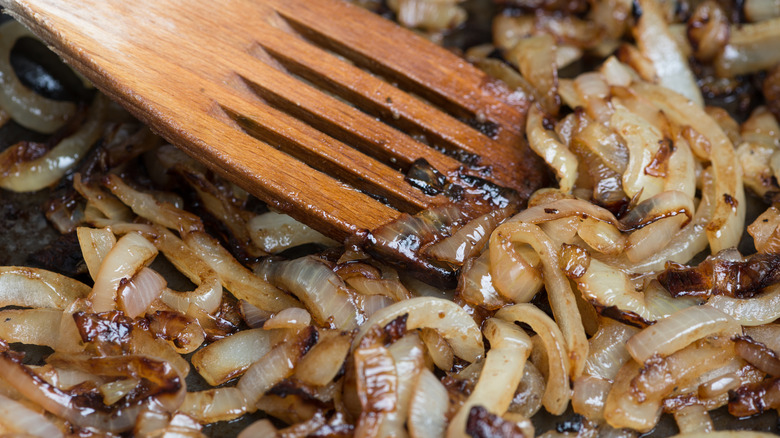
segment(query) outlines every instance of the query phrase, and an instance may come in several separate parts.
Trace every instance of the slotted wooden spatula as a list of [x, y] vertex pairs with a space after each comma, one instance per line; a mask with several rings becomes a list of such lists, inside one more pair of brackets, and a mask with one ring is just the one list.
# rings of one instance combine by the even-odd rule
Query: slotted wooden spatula
[[405, 174], [417, 159], [422, 159], [444, 176], [474, 175], [526, 195], [540, 183], [540, 169], [523, 141], [525, 100], [503, 88], [457, 56], [359, 7], [337, 0], [0, 0], [7, 11], [37, 34], [77, 70], [168, 140], [278, 209], [340, 241], [358, 231], [375, 229], [401, 215], [450, 202], [444, 194], [410, 185]]

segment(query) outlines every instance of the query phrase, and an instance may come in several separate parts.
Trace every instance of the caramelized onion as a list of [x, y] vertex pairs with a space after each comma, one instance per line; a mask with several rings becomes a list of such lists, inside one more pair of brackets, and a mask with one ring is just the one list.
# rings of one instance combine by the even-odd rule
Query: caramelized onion
[[247, 224], [249, 235], [255, 245], [266, 252], [274, 254], [299, 245], [314, 243], [329, 246], [333, 246], [335, 242], [316, 231], [287, 215], [272, 212], [254, 216]]
[[273, 333], [262, 328], [242, 331], [214, 342], [196, 352], [192, 357], [192, 364], [202, 377], [212, 386], [217, 386], [243, 374], [251, 365], [263, 357], [273, 346]]
[[63, 309], [76, 300], [87, 296], [90, 292], [90, 288], [77, 280], [46, 270], [34, 268], [9, 266], [1, 266], [0, 271], [0, 306], [14, 306], [40, 308], [52, 308]]
[[569, 193], [572, 189], [577, 178], [577, 173], [578, 161], [576, 156], [563, 144], [559, 140], [555, 138], [555, 134], [547, 130], [543, 125], [543, 114], [536, 106], [532, 105], [529, 110], [526, 125], [526, 130], [528, 137], [529, 145], [536, 154], [543, 158], [548, 165], [555, 171], [559, 183], [559, 187], [562, 192]]
[[116, 309], [119, 290], [124, 281], [131, 279], [136, 274], [157, 255], [157, 248], [145, 238], [137, 233], [128, 233], [118, 240], [106, 256], [95, 279], [95, 283], [89, 296], [94, 311], [103, 312]]
[[221, 387], [195, 392], [188, 392], [185, 397], [179, 410], [201, 423], [205, 424], [220, 421], [229, 421], [239, 417], [247, 412], [244, 397], [240, 390], [234, 387]]

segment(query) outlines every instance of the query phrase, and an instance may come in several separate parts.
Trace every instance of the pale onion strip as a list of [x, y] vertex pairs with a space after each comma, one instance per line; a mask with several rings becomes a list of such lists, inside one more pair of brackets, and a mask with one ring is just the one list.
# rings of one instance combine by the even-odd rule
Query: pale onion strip
[[495, 289], [490, 271], [489, 250], [485, 250], [481, 255], [466, 262], [461, 271], [457, 292], [462, 299], [471, 306], [482, 306], [489, 310], [496, 310], [508, 303]]
[[755, 297], [747, 299], [734, 298], [723, 295], [712, 296], [706, 304], [712, 307], [731, 317], [743, 326], [757, 326], [770, 323], [780, 318], [780, 286], [776, 285], [772, 285], [767, 288], [759, 295]]
[[447, 431], [447, 438], [464, 438], [469, 436], [466, 432], [466, 422], [472, 407], [477, 406], [482, 406], [492, 414], [500, 416], [506, 412], [511, 402], [523, 374], [523, 369], [532, 347], [530, 339], [527, 334], [518, 327], [514, 325], [514, 321], [505, 321], [500, 319], [490, 318], [484, 324], [483, 333], [492, 346], [487, 353], [482, 371], [475, 387], [465, 402], [460, 408], [450, 422]]
[[75, 103], [55, 101], [44, 97], [23, 85], [17, 76], [10, 61], [10, 53], [17, 40], [24, 37], [30, 37], [37, 38], [33, 34], [17, 21], [8, 20], [0, 28], [0, 55], [2, 59], [0, 63], [0, 106], [18, 123], [24, 127], [44, 133], [52, 133], [64, 125], [67, 119], [73, 115], [77, 109]]
[[655, 315], [658, 319], [667, 318], [678, 311], [688, 307], [695, 306], [701, 304], [701, 300], [696, 297], [684, 296], [674, 297], [656, 280], [650, 282], [644, 290], [645, 302], [651, 314]]
[[[4, 172], [0, 177], [0, 187], [18, 192], [36, 191], [52, 185], [58, 181], [85, 156], [88, 151], [100, 137], [104, 123], [105, 109], [107, 98], [99, 93], [92, 103], [87, 114], [86, 119], [76, 132], [63, 139], [44, 155], [34, 160], [16, 163], [14, 167]], [[2, 153], [11, 153], [11, 147]]]
[[[514, 323], [519, 322], [528, 324], [539, 337], [546, 353], [548, 365], [548, 376], [546, 388], [541, 402], [549, 412], [555, 415], [559, 415], [563, 413], [568, 405], [571, 395], [569, 380], [572, 376], [570, 364], [570, 355], [567, 351], [564, 336], [556, 323], [542, 311], [531, 304], [524, 303], [505, 307], [498, 311], [494, 317]], [[581, 359], [584, 366], [585, 356]]]
[[651, 314], [645, 303], [645, 298], [643, 294], [635, 290], [627, 274], [622, 271], [587, 255], [586, 251], [581, 248], [570, 246], [563, 251], [562, 260], [567, 266], [567, 274], [576, 283], [579, 290], [585, 298], [598, 307], [605, 308], [614, 306], [622, 312], [631, 312], [646, 321], [655, 321], [655, 315]]
[[133, 220], [134, 216], [131, 210], [114, 196], [108, 193], [96, 184], [83, 181], [82, 177], [80, 173], [76, 173], [74, 176], [73, 186], [88, 202], [108, 219], [114, 221], [129, 222]]
[[677, 135], [674, 140], [674, 147], [668, 159], [664, 188], [665, 191], [677, 191], [685, 194], [691, 199], [695, 198], [696, 186], [695, 157], [687, 140], [681, 135]]
[[10, 343], [15, 342], [32, 345], [41, 345], [56, 348], [59, 341], [59, 328], [63, 312], [57, 309], [41, 308], [39, 309], [10, 309], [0, 310], [0, 338]]
[[86, 264], [91, 277], [95, 279], [99, 270], [99, 268], [106, 256], [116, 243], [116, 238], [112, 232], [104, 228], [100, 228], [78, 227], [76, 230], [82, 255]]
[[601, 65], [600, 70], [607, 84], [611, 86], [624, 87], [629, 87], [637, 74], [630, 68], [621, 62], [614, 56], [609, 56]]
[[681, 215], [673, 216], [662, 218], [630, 234], [627, 239], [625, 253], [626, 257], [632, 262], [637, 263], [647, 259], [668, 245], [677, 233], [688, 220], [687, 216]]
[[642, 82], [638, 82], [632, 87], [657, 106], [673, 121], [681, 126], [688, 126], [707, 139], [711, 145], [710, 158], [714, 174], [715, 195], [714, 199], [715, 209], [711, 220], [706, 229], [711, 252], [715, 253], [723, 249], [736, 246], [739, 242], [744, 226], [746, 207], [746, 200], [743, 187], [741, 170], [732, 143], [717, 122], [704, 111], [681, 96], [662, 87]]
[[40, 413], [33, 410], [19, 402], [2, 395], [0, 395], [0, 424], [4, 433], [15, 434], [45, 438], [58, 438], [64, 436], [61, 430]]
[[696, 432], [692, 433], [683, 433], [670, 437], [673, 438], [776, 438], [775, 434], [768, 432], [762, 432], [743, 430], [730, 430], [728, 431]]
[[274, 329], [301, 329], [311, 324], [311, 315], [305, 309], [293, 307], [285, 309], [275, 314], [264, 323], [263, 328], [267, 330]]
[[703, 250], [707, 248], [708, 243], [706, 229], [714, 209], [714, 186], [711, 176], [711, 169], [707, 168], [702, 174], [703, 186], [702, 190], [703, 196], [692, 220], [675, 235], [667, 246], [653, 255], [638, 263], [632, 263], [621, 257], [604, 260], [613, 266], [628, 272], [641, 273], [662, 270], [668, 260], [679, 263], [686, 263]]
[[714, 427], [712, 421], [708, 412], [704, 406], [699, 404], [689, 404], [673, 412], [674, 417], [680, 432], [684, 434], [691, 433], [708, 433], [713, 431]]
[[376, 296], [380, 295], [389, 298], [392, 302], [396, 302], [411, 298], [413, 296], [397, 278], [379, 279], [374, 279], [361, 276], [353, 276], [345, 279], [345, 283], [354, 289], [358, 293], [366, 297], [371, 296]]
[[202, 424], [206, 424], [221, 421], [229, 421], [237, 418], [246, 413], [246, 402], [241, 391], [234, 387], [223, 387], [194, 392], [188, 392], [185, 397], [179, 411], [189, 416]]
[[76, 300], [87, 296], [90, 292], [90, 288], [77, 280], [47, 270], [35, 268], [10, 266], [1, 266], [0, 271], [0, 307], [13, 306], [39, 308], [52, 308], [63, 309]]
[[274, 212], [268, 212], [255, 216], [249, 220], [246, 225], [252, 242], [259, 248], [266, 252], [274, 254], [299, 245], [314, 243], [329, 246], [334, 246], [335, 242], [316, 231], [287, 215]]
[[212, 386], [217, 386], [243, 374], [251, 364], [263, 357], [273, 346], [273, 332], [261, 329], [250, 329], [241, 331], [230, 336], [216, 341], [202, 348], [193, 355], [191, 360], [192, 364], [201, 376]]
[[560, 104], [557, 93], [558, 83], [557, 67], [555, 63], [556, 57], [556, 42], [550, 34], [541, 34], [522, 39], [504, 56], [511, 62], [516, 63], [522, 75], [539, 93], [538, 102], [547, 114], [558, 115]]
[[620, 134], [625, 141], [629, 154], [628, 164], [625, 172], [622, 177], [622, 187], [626, 194], [631, 198], [637, 197], [639, 202], [643, 201], [662, 192], [664, 187], [664, 182], [663, 178], [650, 175], [645, 172], [646, 168], [651, 164], [659, 149], [659, 145], [664, 139], [662, 133], [654, 126], [641, 117], [635, 114], [622, 105], [616, 105], [615, 110], [610, 119], [610, 123], [614, 130]]
[[384, 416], [383, 420], [378, 430], [380, 436], [403, 436], [406, 432], [405, 425], [408, 419], [409, 411], [409, 406], [414, 388], [413, 386], [419, 373], [425, 368], [425, 347], [415, 331], [406, 335], [387, 348], [395, 364], [396, 373], [399, 377], [396, 388], [397, 398], [396, 409]]
[[332, 326], [339, 329], [353, 329], [358, 325], [359, 317], [356, 306], [350, 297], [347, 287], [341, 278], [336, 274], [320, 259], [314, 256], [309, 256], [287, 261], [267, 261], [258, 266], [256, 272], [261, 276], [282, 289], [286, 290], [300, 299], [317, 323], [326, 326]]
[[435, 375], [429, 369], [423, 369], [419, 374], [414, 385], [414, 391], [410, 400], [408, 424], [409, 433], [412, 438], [443, 438], [447, 425], [447, 412], [449, 408], [449, 397], [446, 389]]
[[222, 298], [222, 286], [217, 273], [179, 238], [167, 229], [160, 227], [156, 227], [156, 232], [151, 236], [154, 244], [178, 270], [197, 286], [194, 291], [186, 292], [173, 291], [167, 288], [162, 292], [161, 299], [165, 304], [182, 313], [187, 313], [191, 304], [196, 305], [206, 313], [213, 313], [220, 305]]
[[128, 233], [118, 240], [106, 256], [102, 263], [95, 279], [95, 283], [89, 297], [92, 304], [92, 309], [96, 312], [104, 312], [116, 309], [119, 289], [123, 282], [131, 278], [144, 267], [154, 259], [158, 252], [154, 245], [138, 233]]
[[680, 94], [691, 101], [699, 108], [703, 107], [703, 99], [694, 75], [689, 66], [687, 60], [670, 32], [659, 3], [655, 0], [638, 0], [642, 13], [634, 30], [634, 36], [641, 52], [652, 64], [655, 70], [659, 84]]
[[658, 355], [662, 357], [669, 355], [704, 337], [716, 334], [722, 334], [726, 336], [741, 334], [742, 330], [738, 322], [722, 312], [710, 306], [705, 305], [685, 308], [666, 318], [660, 320], [655, 324], [644, 329], [629, 339], [626, 344], [627, 350], [637, 362], [644, 363], [653, 356]]
[[[622, 253], [626, 250], [627, 239], [619, 230], [609, 223], [589, 217], [580, 221], [577, 231], [577, 235], [592, 248], [598, 252], [604, 254], [616, 256]], [[635, 231], [632, 235], [654, 225], [650, 224], [648, 227]], [[683, 218], [685, 216], [673, 216]], [[547, 232], [548, 236], [551, 233]]]
[[296, 368], [294, 378], [308, 385], [323, 387], [333, 380], [339, 373], [348, 357], [353, 337], [349, 333], [332, 330], [320, 330], [320, 341], [301, 359]]
[[489, 257], [489, 271], [492, 284], [501, 297], [511, 302], [529, 302], [543, 286], [542, 273], [528, 259], [525, 255], [528, 251], [528, 245], [518, 244], [505, 239], [496, 239], [496, 233], [491, 234]]
[[468, 259], [477, 255], [485, 246], [493, 230], [512, 213], [508, 207], [491, 211], [469, 222], [450, 236], [428, 247], [425, 252], [436, 259], [450, 263], [456, 266], [462, 266]]
[[780, 17], [780, 1], [774, 0], [745, 0], [743, 8], [745, 17], [748, 21], [755, 22], [762, 21], [774, 18]]
[[556, 174], [558, 181], [560, 190], [565, 193], [570, 193], [577, 178], [578, 159], [568, 148], [568, 147], [555, 138], [555, 134], [544, 128], [543, 123], [543, 115], [540, 109], [536, 105], [531, 105], [528, 113], [526, 125], [526, 131], [528, 138], [528, 144], [535, 153], [544, 159], [547, 164], [551, 167]]
[[581, 374], [588, 354], [588, 344], [581, 318], [569, 280], [565, 277], [559, 266], [559, 254], [558, 250], [549, 237], [536, 225], [519, 222], [507, 222], [496, 229], [491, 237], [490, 246], [499, 245], [505, 242], [511, 242], [515, 244], [529, 244], [540, 257], [545, 287], [555, 320], [563, 334], [568, 354], [566, 358], [570, 363], [572, 376], [577, 377]]
[[168, 202], [159, 201], [149, 194], [133, 189], [118, 176], [110, 173], [103, 181], [105, 186], [124, 203], [130, 207], [134, 213], [150, 221], [171, 229], [177, 230], [182, 234], [194, 231], [203, 231], [202, 221], [198, 216], [180, 209]]
[[484, 348], [481, 331], [471, 316], [461, 307], [450, 300], [432, 297], [418, 297], [393, 304], [376, 312], [361, 326], [352, 344], [355, 349], [369, 330], [375, 326], [383, 327], [398, 317], [407, 314], [406, 329], [411, 330], [424, 327], [436, 329], [450, 344], [455, 355], [469, 362], [474, 362], [484, 354]]
[[298, 362], [308, 349], [312, 342], [316, 340], [316, 331], [311, 327], [300, 332], [290, 339], [275, 346], [249, 367], [239, 380], [236, 386], [243, 394], [247, 401], [249, 412], [256, 410], [255, 403], [270, 389], [276, 384], [292, 375]]
[[641, 367], [636, 361], [627, 361], [620, 369], [607, 396], [604, 411], [605, 421], [614, 428], [630, 428], [642, 433], [650, 431], [657, 423], [661, 413], [661, 403], [640, 402], [631, 388], [631, 382], [640, 372]]
[[140, 382], [140, 379], [134, 378], [130, 378], [126, 379], [123, 379], [111, 381], [100, 385], [98, 389], [103, 399], [104, 404], [109, 405], [113, 404], [120, 400], [137, 387]]
[[158, 273], [149, 267], [144, 267], [128, 282], [124, 286], [120, 294], [120, 306], [129, 317], [134, 318], [143, 315], [152, 303], [161, 296], [166, 287], [167, 283], [165, 279]]
[[744, 328], [745, 335], [749, 336], [754, 340], [762, 343], [769, 348], [777, 352], [780, 352], [780, 323], [770, 323], [759, 326], [752, 326]]
[[452, 369], [454, 362], [454, 355], [451, 347], [436, 330], [428, 328], [422, 328], [420, 331], [420, 339], [424, 342], [430, 357], [434, 364], [440, 369], [444, 371], [449, 371]]
[[583, 416], [591, 422], [600, 423], [604, 421], [604, 409], [607, 397], [612, 384], [611, 380], [593, 376], [583, 376], [575, 380], [573, 387], [572, 408], [574, 412]]
[[236, 260], [214, 237], [202, 232], [192, 232], [184, 236], [184, 240], [188, 247], [210, 266], [218, 275], [223, 287], [238, 299], [243, 300], [260, 309], [272, 312], [277, 312], [287, 308], [301, 306], [296, 300], [249, 270]]
[[774, 18], [752, 24], [743, 24], [731, 27], [728, 43], [714, 60], [714, 65], [719, 76], [724, 77], [733, 77], [739, 75], [756, 72], [770, 68], [780, 61], [780, 48], [778, 44], [780, 40], [780, 18]]
[[613, 320], [609, 318], [602, 318], [598, 332], [589, 340], [590, 352], [585, 367], [584, 374], [607, 380], [613, 380], [621, 367], [627, 361], [631, 359], [625, 344], [630, 337], [639, 332], [639, 329]]
[[629, 229], [635, 229], [647, 226], [668, 217], [678, 215], [684, 215], [687, 223], [693, 217], [694, 206], [692, 198], [681, 192], [675, 191], [663, 191], [641, 202], [630, 210], [621, 219], [623, 226]]
[[578, 93], [585, 104], [587, 115], [600, 124], [608, 124], [614, 108], [609, 104], [607, 100], [610, 96], [610, 90], [602, 75], [598, 72], [587, 72], [579, 75], [574, 80], [575, 89]]
[[238, 438], [253, 438], [262, 437], [273, 438], [278, 437], [277, 430], [273, 424], [269, 419], [262, 419], [254, 422], [245, 428], [238, 434]]

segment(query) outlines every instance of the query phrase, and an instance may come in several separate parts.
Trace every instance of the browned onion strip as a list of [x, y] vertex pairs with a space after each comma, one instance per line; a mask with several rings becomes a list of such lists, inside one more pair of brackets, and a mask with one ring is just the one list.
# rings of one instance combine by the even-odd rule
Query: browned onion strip
[[131, 278], [154, 259], [158, 252], [157, 248], [145, 238], [137, 233], [128, 233], [118, 240], [105, 257], [95, 279], [95, 283], [89, 296], [94, 312], [106, 312], [117, 308], [119, 289], [124, 281]]
[[355, 436], [360, 437], [378, 436], [380, 427], [390, 414], [395, 411], [398, 403], [398, 383], [399, 377], [391, 354], [372, 333], [364, 339], [353, 353], [357, 395], [360, 403], [361, 411], [355, 429]]
[[464, 301], [473, 306], [481, 306], [489, 310], [496, 310], [508, 303], [496, 290], [490, 273], [489, 250], [485, 250], [481, 255], [466, 262], [459, 277], [458, 294]]
[[447, 438], [467, 437], [466, 430], [466, 422], [472, 407], [477, 406], [482, 406], [490, 412], [499, 416], [505, 413], [511, 402], [523, 374], [523, 368], [532, 348], [530, 339], [526, 333], [514, 325], [514, 321], [509, 322], [494, 318], [490, 318], [485, 322], [483, 331], [491, 346], [487, 354], [482, 371], [475, 387], [468, 398], [450, 422], [447, 431]]
[[610, 119], [610, 125], [625, 140], [629, 158], [626, 170], [622, 177], [623, 190], [631, 198], [637, 197], [640, 202], [650, 198], [662, 192], [664, 183], [663, 178], [649, 174], [645, 171], [649, 166], [658, 152], [660, 145], [664, 141], [662, 133], [654, 126], [639, 116], [630, 111], [625, 107], [617, 105]]
[[40, 308], [38, 309], [8, 309], [0, 310], [0, 338], [10, 343], [17, 342], [32, 345], [40, 345], [57, 348], [60, 337], [59, 329], [63, 312], [57, 309]]
[[55, 101], [44, 97], [23, 85], [17, 76], [10, 61], [10, 55], [13, 47], [20, 38], [29, 37], [36, 38], [33, 34], [17, 21], [8, 20], [0, 28], [0, 57], [0, 106], [18, 123], [26, 128], [45, 133], [52, 133], [64, 125], [67, 119], [75, 113], [76, 107], [75, 103], [64, 101]]
[[618, 372], [606, 400], [604, 411], [605, 419], [610, 426], [617, 428], [627, 427], [642, 432], [647, 432], [655, 426], [661, 413], [661, 403], [643, 403], [638, 400], [635, 392], [631, 390], [633, 380], [639, 373], [641, 369], [640, 365], [633, 361], [627, 361]]
[[255, 274], [238, 262], [214, 237], [202, 232], [192, 232], [183, 237], [188, 247], [210, 266], [218, 275], [223, 287], [240, 300], [244, 300], [258, 308], [273, 312], [277, 312], [289, 307], [297, 307], [301, 305], [294, 299]]
[[335, 378], [341, 370], [348, 356], [352, 342], [352, 336], [348, 333], [328, 330], [324, 330], [320, 332], [320, 339], [300, 361], [297, 366], [294, 377], [305, 384], [315, 386], [325, 386]]
[[63, 309], [76, 300], [90, 294], [90, 288], [84, 284], [63, 275], [42, 269], [10, 266], [1, 266], [0, 271], [0, 307], [13, 306], [40, 308], [52, 308]]
[[755, 247], [759, 253], [763, 253], [780, 252], [780, 211], [775, 206], [771, 206], [755, 219], [755, 221], [747, 227], [747, 231], [753, 239]]
[[511, 242], [517, 244], [530, 244], [541, 259], [542, 269], [545, 286], [555, 319], [564, 337], [568, 354], [567, 359], [570, 363], [571, 374], [576, 378], [582, 373], [588, 353], [588, 347], [587, 340], [582, 322], [570, 284], [560, 269], [559, 258], [559, 250], [553, 244], [550, 238], [536, 225], [512, 221], [504, 224], [497, 228], [492, 235], [490, 244], [491, 248], [506, 242]]
[[773, 377], [780, 377], [780, 359], [777, 352], [760, 343], [755, 341], [751, 338], [746, 336], [737, 336], [735, 339], [735, 347], [737, 354], [755, 367]]
[[653, 65], [659, 84], [682, 95], [689, 99], [699, 108], [703, 107], [703, 99], [697, 83], [687, 61], [687, 57], [683, 55], [670, 32], [659, 3], [655, 0], [640, 0], [639, 4], [641, 8], [642, 14], [638, 21], [633, 33], [641, 52]]
[[195, 392], [188, 392], [178, 411], [188, 415], [200, 423], [205, 424], [221, 421], [229, 421], [237, 418], [246, 413], [246, 403], [243, 395], [240, 390], [234, 387], [221, 387]]
[[555, 138], [555, 134], [544, 128], [543, 123], [543, 114], [535, 105], [531, 105], [527, 116], [526, 131], [528, 138], [528, 144], [535, 153], [544, 159], [547, 164], [554, 170], [557, 176], [560, 190], [566, 193], [570, 193], [577, 178], [578, 159], [565, 145]]
[[449, 300], [431, 297], [418, 297], [390, 305], [374, 313], [360, 328], [353, 342], [354, 349], [373, 326], [383, 327], [400, 316], [407, 314], [406, 329], [411, 330], [424, 327], [436, 329], [450, 344], [455, 355], [469, 362], [474, 362], [484, 354], [484, 347], [480, 330], [471, 316], [461, 307]]
[[463, 265], [466, 260], [477, 255], [484, 247], [494, 229], [511, 214], [512, 208], [500, 208], [492, 211], [470, 221], [450, 236], [426, 248], [425, 252], [433, 258], [459, 266]]
[[253, 329], [241, 331], [233, 335], [216, 341], [197, 351], [192, 357], [192, 364], [202, 377], [212, 386], [217, 386], [243, 374], [249, 366], [262, 358], [273, 346], [273, 332], [261, 329]]
[[542, 403], [549, 412], [555, 415], [560, 415], [565, 411], [571, 397], [571, 389], [569, 385], [569, 380], [573, 374], [571, 366], [571, 352], [566, 348], [564, 335], [553, 320], [538, 308], [530, 304], [523, 303], [505, 307], [496, 313], [496, 317], [513, 323], [519, 322], [528, 324], [539, 336], [546, 352], [548, 367], [548, 377]]
[[626, 345], [628, 351], [636, 361], [643, 364], [655, 355], [667, 356], [704, 337], [716, 334], [727, 336], [741, 334], [742, 330], [740, 325], [733, 319], [714, 308], [706, 305], [685, 308], [666, 318], [660, 320], [655, 324], [644, 329], [629, 339]]
[[741, 174], [732, 143], [714, 119], [681, 96], [660, 86], [637, 81], [634, 85], [635, 90], [658, 106], [671, 120], [681, 126], [689, 126], [709, 141], [711, 148], [709, 155], [714, 173], [715, 196], [714, 198], [715, 210], [706, 230], [712, 253], [738, 245], [744, 227], [746, 203]]
[[103, 181], [104, 185], [116, 196], [138, 215], [150, 221], [171, 229], [178, 230], [182, 235], [190, 232], [203, 230], [203, 225], [199, 217], [176, 207], [172, 203], [158, 201], [152, 195], [133, 189], [118, 176], [113, 174], [108, 174]]

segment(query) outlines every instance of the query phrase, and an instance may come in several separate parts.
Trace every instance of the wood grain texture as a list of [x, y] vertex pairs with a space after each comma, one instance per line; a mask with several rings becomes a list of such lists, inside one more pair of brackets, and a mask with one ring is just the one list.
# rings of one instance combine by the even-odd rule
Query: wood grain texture
[[[399, 211], [412, 212], [447, 201], [441, 196], [428, 196], [405, 182], [402, 172], [416, 159], [424, 158], [445, 175], [469, 171], [458, 161], [415, 140], [390, 125], [417, 132], [447, 148], [480, 155], [480, 163], [493, 169], [488, 178], [528, 194], [540, 174], [521, 134], [526, 101], [511, 102], [512, 96], [462, 59], [389, 22], [350, 4], [333, 0], [225, 0], [218, 2], [203, 0], [0, 0], [2, 5], [97, 86], [168, 140], [274, 207], [341, 241], [359, 230], [372, 230], [398, 217]], [[446, 114], [492, 123], [500, 129], [492, 139]], [[380, 79], [376, 73], [438, 105], [440, 110]], [[357, 105], [350, 105], [324, 92], [329, 91]], [[386, 205], [363, 192], [386, 198]], [[389, 125], [376, 119], [383, 115], [392, 120]], [[333, 50], [349, 60], [335, 56], [324, 49]]]

